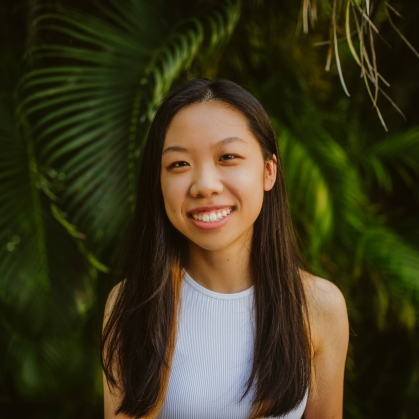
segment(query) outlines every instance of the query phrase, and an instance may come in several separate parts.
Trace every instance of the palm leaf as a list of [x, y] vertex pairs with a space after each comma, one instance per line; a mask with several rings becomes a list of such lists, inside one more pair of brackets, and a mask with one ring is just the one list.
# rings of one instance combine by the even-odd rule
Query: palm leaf
[[[6, 356], [2, 357], [1, 365], [2, 371], [12, 377], [12, 383], [25, 393], [42, 392], [46, 384], [63, 369], [68, 361], [59, 350], [60, 340], [69, 342], [76, 323], [82, 324], [83, 317], [90, 306], [82, 303], [89, 301], [94, 272], [87, 269], [88, 264], [80, 252], [79, 241], [74, 241], [51, 214], [49, 200], [44, 192], [45, 182], [39, 170], [38, 159], [31, 131], [27, 124], [21, 124], [17, 129], [12, 98], [14, 82], [3, 73], [1, 79], [3, 95], [0, 101], [0, 180], [0, 237], [3, 244], [0, 248], [0, 345]], [[4, 73], [15, 72], [15, 68], [4, 65]], [[48, 343], [48, 350], [42, 348]], [[73, 292], [76, 287], [79, 293]]]
[[[419, 255], [413, 239], [408, 242], [387, 227], [383, 218], [378, 216], [372, 202], [368, 199], [370, 195], [369, 184], [363, 181], [365, 171], [374, 172], [374, 167], [379, 167], [391, 180], [394, 175], [389, 171], [390, 166], [408, 174], [412, 183], [414, 173], [418, 173], [417, 160], [417, 129], [383, 141], [366, 147], [362, 145], [366, 140], [361, 133], [346, 131], [347, 135], [355, 135], [361, 150], [355, 149], [362, 157], [354, 158], [354, 149], [340, 145], [348, 142], [348, 137], [336, 138], [323, 127], [328, 116], [319, 113], [311, 102], [297, 86], [293, 86], [293, 95], [288, 95], [281, 78], [269, 80], [258, 92], [271, 112], [271, 118], [278, 136], [293, 216], [301, 238], [304, 252], [308, 257], [312, 269], [335, 281], [350, 294], [356, 295], [354, 288], [359, 286], [359, 279], [365, 277], [365, 272], [376, 289], [376, 306], [372, 311], [380, 328], [385, 324], [389, 310], [393, 307], [393, 313], [406, 328], [414, 327], [418, 319], [415, 308], [418, 302]], [[355, 316], [357, 309], [355, 304], [351, 309]], [[294, 103], [298, 96], [298, 105]]]
[[[321, 115], [305, 92], [297, 85], [290, 91], [284, 85], [283, 76], [268, 81], [259, 93], [263, 97], [264, 103], [273, 115], [272, 119], [276, 128], [282, 157], [284, 162], [285, 172], [293, 216], [301, 226], [300, 230], [305, 238], [305, 249], [312, 263], [318, 264], [320, 249], [341, 237], [345, 238], [362, 231], [366, 222], [364, 213], [368, 205], [368, 200], [356, 164], [339, 141], [323, 127], [328, 115]], [[348, 248], [352, 247], [348, 238]]]
[[389, 229], [382, 226], [371, 226], [365, 230], [358, 243], [355, 263], [358, 268], [362, 265], [370, 274], [374, 281], [377, 290], [376, 301], [377, 306], [376, 313], [378, 325], [383, 329], [387, 323], [387, 312], [392, 309], [401, 322], [408, 328], [413, 329], [417, 323], [419, 313], [417, 309], [419, 302], [419, 253], [418, 249], [409, 244], [398, 235]]
[[414, 128], [403, 133], [399, 133], [367, 147], [363, 150], [361, 163], [363, 167], [377, 182], [379, 186], [388, 191], [391, 191], [393, 185], [390, 169], [394, 169], [402, 178], [405, 183], [411, 187], [415, 187], [419, 170], [419, 128]]
[[[169, 27], [164, 22], [169, 8], [161, 3], [146, 6], [142, 1], [130, 0], [122, 6], [115, 0], [98, 5], [103, 16], [99, 18], [60, 8], [60, 13], [46, 13], [37, 18], [34, 24], [33, 44], [27, 56], [40, 64], [25, 76], [20, 87], [22, 98], [19, 114], [31, 119], [35, 133], [35, 138], [41, 160], [46, 170], [53, 169], [65, 177], [62, 193], [58, 193], [61, 208], [68, 214], [68, 220], [86, 235], [88, 245], [99, 256], [116, 240], [120, 237], [133, 206], [140, 156], [148, 128], [156, 107], [178, 76], [186, 71], [198, 56], [201, 60], [215, 52], [226, 43], [238, 20], [241, 2], [222, 1], [209, 15], [177, 22]], [[36, 39], [47, 31], [72, 39], [76, 45], [40, 44]], [[59, 60], [59, 65], [43, 65], [46, 61]]]

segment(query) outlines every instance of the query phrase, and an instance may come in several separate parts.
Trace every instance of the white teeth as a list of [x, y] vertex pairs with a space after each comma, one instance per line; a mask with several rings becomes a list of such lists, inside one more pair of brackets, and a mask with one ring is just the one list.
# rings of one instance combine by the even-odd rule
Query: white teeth
[[209, 213], [193, 214], [192, 217], [196, 220], [198, 220], [206, 222], [215, 222], [221, 220], [232, 212], [232, 208], [227, 208], [229, 209], [224, 209], [220, 211], [216, 212]]

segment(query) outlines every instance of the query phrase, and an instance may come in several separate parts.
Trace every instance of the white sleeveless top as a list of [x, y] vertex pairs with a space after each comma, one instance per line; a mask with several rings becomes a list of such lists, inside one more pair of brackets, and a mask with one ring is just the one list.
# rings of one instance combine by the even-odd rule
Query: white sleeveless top
[[[212, 291], [200, 285], [185, 272], [182, 284], [181, 302], [176, 343], [166, 397], [157, 419], [247, 419], [251, 409], [251, 399], [253, 388], [241, 402], [238, 402], [244, 391], [246, 381], [251, 371], [255, 325], [253, 311], [253, 287], [238, 293], [226, 294]], [[293, 411], [280, 418], [285, 419], [301, 419], [307, 402], [307, 393], [301, 404]]]

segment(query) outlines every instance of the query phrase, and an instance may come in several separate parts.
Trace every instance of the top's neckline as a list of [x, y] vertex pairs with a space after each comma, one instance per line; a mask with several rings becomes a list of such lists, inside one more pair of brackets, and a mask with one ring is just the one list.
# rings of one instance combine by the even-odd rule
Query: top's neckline
[[254, 293], [254, 285], [247, 289], [236, 293], [221, 293], [210, 290], [196, 282], [184, 269], [184, 280], [193, 288], [201, 293], [213, 298], [226, 300], [230, 300], [243, 298], [250, 295]]

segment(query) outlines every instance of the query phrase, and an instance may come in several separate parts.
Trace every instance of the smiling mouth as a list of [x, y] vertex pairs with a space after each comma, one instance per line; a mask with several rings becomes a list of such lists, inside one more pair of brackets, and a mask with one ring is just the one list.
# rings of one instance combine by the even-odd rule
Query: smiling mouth
[[210, 211], [201, 212], [199, 213], [189, 214], [189, 217], [194, 219], [197, 220], [202, 221], [205, 223], [214, 223], [226, 217], [232, 212], [234, 211], [234, 207], [228, 207]]

